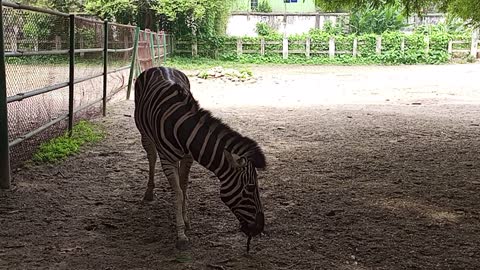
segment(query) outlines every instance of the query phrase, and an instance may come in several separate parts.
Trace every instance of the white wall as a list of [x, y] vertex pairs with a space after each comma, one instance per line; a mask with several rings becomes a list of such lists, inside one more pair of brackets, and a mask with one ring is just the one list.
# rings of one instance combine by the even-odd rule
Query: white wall
[[296, 34], [301, 34], [307, 32], [311, 29], [316, 27], [317, 23], [322, 28], [325, 22], [329, 20], [335, 23], [339, 15], [327, 15], [305, 14], [286, 14], [286, 26], [284, 23], [284, 14], [235, 14], [230, 16], [227, 27], [227, 35], [234, 36], [257, 36], [256, 31], [256, 24], [259, 22], [263, 22], [278, 30], [282, 34], [285, 30], [287, 35]]
[[[318, 28], [322, 29], [327, 21], [331, 21], [334, 25], [340, 17], [349, 15], [345, 13], [330, 13], [308, 14], [287, 14], [287, 15], [276, 13], [240, 13], [236, 14], [232, 14], [229, 19], [226, 33], [230, 36], [248, 36], [253, 37], [257, 36], [256, 31], [256, 24], [263, 21], [281, 33], [285, 31], [287, 35], [296, 34], [300, 34], [308, 32], [311, 28]], [[428, 24], [434, 24], [445, 21], [445, 18], [443, 14], [426, 14], [422, 19], [412, 17], [408, 19], [408, 23], [413, 25]], [[286, 15], [286, 24], [284, 24], [284, 18]]]

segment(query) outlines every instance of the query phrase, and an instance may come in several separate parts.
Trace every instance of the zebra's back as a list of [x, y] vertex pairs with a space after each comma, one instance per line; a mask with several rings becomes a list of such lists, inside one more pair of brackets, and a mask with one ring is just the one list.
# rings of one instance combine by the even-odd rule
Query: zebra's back
[[176, 160], [188, 153], [185, 145], [178, 140], [178, 132], [180, 127], [175, 125], [181, 121], [188, 122], [185, 117], [193, 117], [198, 109], [198, 104], [193, 98], [190, 92], [190, 84], [186, 75], [178, 70], [164, 67], [158, 67], [149, 69], [140, 74], [135, 83], [135, 120], [137, 127], [142, 135], [148, 137], [151, 141], [155, 143], [157, 150], [171, 160]]

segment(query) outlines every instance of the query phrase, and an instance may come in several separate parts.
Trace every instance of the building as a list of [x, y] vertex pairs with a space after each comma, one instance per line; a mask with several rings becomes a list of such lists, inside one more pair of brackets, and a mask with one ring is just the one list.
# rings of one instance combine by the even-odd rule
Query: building
[[258, 6], [262, 1], [266, 1], [272, 9], [272, 13], [312, 13], [316, 12], [315, 4], [315, 0], [236, 0], [232, 8], [232, 12], [248, 12], [257, 11]]
[[[307, 32], [313, 28], [323, 28], [324, 23], [329, 20], [334, 24], [339, 16], [344, 16], [347, 14], [321, 14], [317, 12], [315, 5], [315, 0], [236, 0], [233, 5], [232, 12], [227, 25], [227, 35], [234, 36], [257, 36], [256, 29], [257, 23], [265, 23], [275, 29], [280, 33], [288, 35], [295, 34], [299, 34]], [[271, 12], [265, 13], [258, 9], [263, 1], [267, 2], [271, 8]]]

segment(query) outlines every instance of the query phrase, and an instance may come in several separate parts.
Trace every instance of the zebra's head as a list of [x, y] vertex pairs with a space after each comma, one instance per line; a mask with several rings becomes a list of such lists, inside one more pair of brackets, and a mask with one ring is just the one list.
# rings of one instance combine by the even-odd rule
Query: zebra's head
[[257, 153], [253, 156], [244, 155], [242, 156], [225, 151], [225, 156], [230, 165], [230, 172], [225, 180], [222, 184], [221, 191], [221, 199], [231, 210], [240, 222], [240, 229], [248, 236], [255, 236], [263, 232], [264, 226], [264, 216], [263, 209], [260, 197], [257, 179], [257, 168], [265, 168], [266, 164], [264, 155], [258, 147]]

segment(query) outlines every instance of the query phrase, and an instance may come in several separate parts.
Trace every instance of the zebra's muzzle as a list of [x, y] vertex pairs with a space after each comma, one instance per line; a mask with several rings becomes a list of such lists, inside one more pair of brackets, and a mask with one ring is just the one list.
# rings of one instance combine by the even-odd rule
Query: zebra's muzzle
[[255, 223], [245, 224], [247, 223], [242, 224], [241, 227], [241, 231], [245, 233], [248, 236], [253, 236], [251, 237], [258, 235], [263, 232], [264, 226], [264, 215], [262, 212], [258, 212], [256, 216], [256, 220]]

